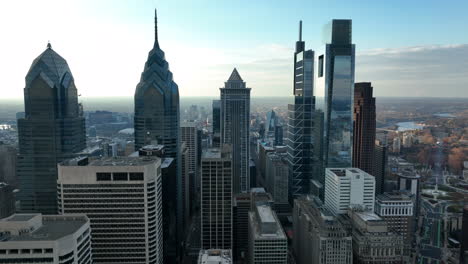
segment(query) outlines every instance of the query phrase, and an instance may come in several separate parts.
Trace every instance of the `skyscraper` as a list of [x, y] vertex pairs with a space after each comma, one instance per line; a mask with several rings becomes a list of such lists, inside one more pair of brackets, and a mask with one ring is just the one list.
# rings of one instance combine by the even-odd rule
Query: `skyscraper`
[[165, 54], [161, 49], [158, 41], [157, 18], [156, 9], [155, 12], [155, 39], [153, 48], [149, 53], [146, 63], [139, 82], [136, 88], [134, 99], [135, 112], [134, 121], [135, 149], [137, 150], [146, 145], [155, 144], [164, 145], [165, 153], [164, 158], [173, 158], [176, 165], [176, 191], [177, 239], [182, 235], [179, 230], [183, 224], [183, 210], [181, 166], [180, 154], [179, 123], [179, 93], [177, 84], [173, 80], [173, 76], [168, 63], [165, 59]]
[[360, 83], [356, 83], [354, 90], [354, 111], [353, 150], [353, 167], [359, 168], [370, 174], [373, 174], [375, 141], [376, 131], [376, 118], [375, 99], [373, 96], [373, 88], [370, 82], [364, 82]]
[[203, 152], [201, 163], [201, 245], [202, 249], [232, 249], [232, 227], [232, 197], [233, 165], [230, 145], [224, 145], [220, 148], [212, 148]]
[[278, 119], [274, 110], [272, 110], [268, 112], [266, 116], [265, 131], [265, 137], [274, 137], [275, 133], [275, 128], [278, 123]]
[[324, 168], [343, 168], [352, 166], [353, 122], [354, 88], [355, 46], [352, 42], [352, 20], [332, 20], [325, 28], [324, 32], [325, 40], [325, 47], [318, 57], [317, 66], [317, 83], [315, 93], [317, 100], [317, 106], [324, 111], [323, 140], [323, 154]]
[[249, 138], [250, 116], [250, 88], [247, 88], [245, 83], [242, 79], [235, 67], [233, 71], [226, 83], [224, 88], [220, 88], [221, 98], [221, 144], [230, 144], [232, 147], [233, 167], [233, 192], [236, 193], [248, 191], [250, 186], [249, 173]]
[[376, 195], [381, 194], [384, 192], [385, 188], [385, 178], [386, 170], [388, 162], [387, 163], [388, 157], [388, 147], [386, 144], [385, 139], [383, 142], [378, 140], [375, 141], [374, 150], [374, 160], [373, 171], [372, 175], [375, 177], [376, 181]]
[[212, 120], [213, 126], [213, 134], [220, 133], [221, 129], [220, 113], [221, 109], [220, 110], [221, 104], [220, 100], [213, 100], [212, 103], [212, 116], [213, 122]]
[[296, 42], [296, 49], [294, 55], [294, 80], [293, 87], [294, 103], [288, 105], [288, 127], [286, 143], [288, 155], [290, 191], [289, 192], [289, 199], [291, 204], [293, 199], [303, 194], [309, 193], [310, 180], [314, 179], [314, 175], [318, 167], [319, 156], [318, 154], [319, 146], [314, 142], [318, 139], [316, 133], [317, 127], [315, 123], [319, 113], [315, 111], [315, 99], [313, 93], [314, 50], [305, 50], [305, 43], [302, 39], [302, 21], [300, 21], [299, 34], [299, 41]]
[[57, 210], [57, 163], [69, 158], [86, 147], [85, 130], [85, 121], [80, 104], [78, 102], [78, 95], [73, 76], [65, 59], [55, 52], [49, 43], [45, 51], [34, 60], [26, 76], [26, 84], [24, 91], [25, 117], [18, 119], [19, 152], [18, 161], [18, 175], [20, 190], [19, 196], [21, 212], [33, 212], [47, 214], [56, 214]]

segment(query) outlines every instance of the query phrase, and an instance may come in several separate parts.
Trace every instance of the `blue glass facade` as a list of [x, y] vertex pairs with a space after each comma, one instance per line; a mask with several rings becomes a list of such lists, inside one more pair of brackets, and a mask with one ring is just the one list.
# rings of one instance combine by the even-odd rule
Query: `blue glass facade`
[[317, 98], [317, 107], [321, 109], [324, 113], [323, 134], [323, 166], [333, 168], [348, 167], [352, 167], [353, 121], [354, 91], [355, 51], [355, 46], [352, 42], [351, 35], [351, 20], [333, 20], [327, 27], [325, 31], [326, 42], [324, 50], [318, 57], [317, 62], [318, 67], [317, 74], [317, 84], [315, 94]]

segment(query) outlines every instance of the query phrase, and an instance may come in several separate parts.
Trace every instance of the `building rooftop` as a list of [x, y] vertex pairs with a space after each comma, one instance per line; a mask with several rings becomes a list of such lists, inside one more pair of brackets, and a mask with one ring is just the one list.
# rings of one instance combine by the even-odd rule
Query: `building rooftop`
[[[88, 218], [84, 215], [50, 215], [44, 216], [40, 214], [15, 214], [11, 216], [0, 220], [0, 232], [7, 232], [10, 234], [2, 236], [2, 242], [11, 241], [53, 241], [77, 232], [84, 225], [89, 222]], [[23, 233], [24, 230], [32, 230], [26, 233]]]
[[387, 192], [376, 196], [376, 200], [379, 201], [383, 202], [384, 201], [412, 201], [411, 197], [406, 194], [406, 193], [398, 191], [393, 191], [395, 192]]
[[67, 160], [61, 163], [62, 166], [139, 166], [151, 164], [155, 162], [159, 158], [155, 157], [148, 157], [109, 157], [93, 160], [88, 163], [84, 164], [77, 164], [75, 160], [78, 158]]
[[201, 264], [231, 264], [232, 262], [231, 250], [214, 249], [210, 249], [208, 250], [202, 250], [200, 251], [198, 263]]
[[285, 239], [286, 237], [282, 227], [276, 215], [269, 205], [265, 204], [257, 204], [254, 212], [249, 212], [249, 216], [251, 219], [254, 234], [256, 239]]
[[357, 215], [364, 221], [383, 221], [383, 219], [381, 217], [376, 214], [372, 212], [366, 211], [362, 212], [356, 212], [356, 216]]
[[260, 220], [261, 223], [264, 224], [275, 223], [275, 219], [273, 215], [273, 212], [270, 206], [260, 205], [258, 206], [257, 207], [258, 213]]

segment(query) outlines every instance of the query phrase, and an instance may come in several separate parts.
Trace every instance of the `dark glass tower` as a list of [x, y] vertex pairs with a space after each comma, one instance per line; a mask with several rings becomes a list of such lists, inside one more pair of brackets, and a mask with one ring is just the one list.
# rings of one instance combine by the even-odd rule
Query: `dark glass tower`
[[323, 110], [324, 114], [324, 126], [323, 159], [325, 168], [342, 168], [351, 167], [352, 163], [353, 133], [354, 81], [355, 57], [355, 46], [352, 42], [352, 20], [332, 20], [325, 28], [324, 32], [325, 42], [324, 50], [319, 53], [317, 64], [317, 83], [315, 93], [317, 100], [317, 107]]
[[353, 149], [353, 167], [359, 168], [372, 175], [373, 175], [374, 159], [374, 152], [376, 129], [376, 118], [375, 99], [373, 96], [373, 88], [370, 82], [364, 82], [362, 83], [356, 83], [354, 90], [354, 110]]
[[224, 88], [220, 88], [221, 98], [221, 144], [232, 144], [233, 178], [233, 193], [245, 192], [250, 189], [249, 168], [249, 145], [250, 111], [250, 88], [246, 88], [246, 83], [244, 82], [236, 69], [234, 69]]
[[299, 196], [310, 192], [310, 182], [315, 179], [314, 174], [318, 168], [319, 154], [318, 156], [319, 146], [314, 143], [318, 140], [316, 132], [317, 124], [320, 114], [315, 109], [315, 99], [313, 95], [314, 50], [305, 50], [305, 43], [302, 39], [302, 20], [299, 28], [299, 41], [296, 42], [296, 49], [294, 55], [294, 81], [293, 86], [294, 104], [288, 104], [288, 127], [286, 143], [288, 155], [289, 179], [289, 197], [291, 204], [293, 199]]
[[81, 106], [78, 102], [78, 95], [73, 76], [65, 59], [55, 52], [49, 43], [46, 50], [34, 60], [26, 76], [26, 84], [24, 92], [25, 117], [18, 119], [19, 153], [18, 160], [18, 177], [20, 184], [20, 192], [19, 196], [21, 212], [34, 212], [46, 214], [57, 214], [57, 163], [70, 158], [86, 147], [85, 120], [83, 116]]
[[212, 103], [212, 116], [213, 122], [213, 134], [219, 134], [221, 130], [220, 123], [221, 123], [220, 118], [221, 104], [220, 100], [213, 100]]
[[[176, 185], [163, 191], [167, 193], [176, 193], [176, 197], [177, 230], [170, 230], [171, 234], [177, 234], [175, 239], [179, 239], [182, 234], [176, 231], [181, 230], [183, 221], [182, 185], [180, 155], [179, 128], [179, 97], [178, 86], [173, 80], [173, 76], [169, 68], [169, 64], [165, 59], [165, 55], [158, 44], [157, 15], [155, 9], [155, 39], [153, 48], [149, 53], [146, 63], [139, 82], [136, 88], [134, 99], [135, 113], [134, 119], [135, 139], [135, 149], [138, 150], [145, 145], [154, 144], [164, 145], [165, 152], [164, 158], [173, 158], [176, 165]], [[174, 252], [175, 249], [165, 246], [164, 252], [166, 260], [166, 252]], [[170, 247], [176, 247], [177, 242]]]

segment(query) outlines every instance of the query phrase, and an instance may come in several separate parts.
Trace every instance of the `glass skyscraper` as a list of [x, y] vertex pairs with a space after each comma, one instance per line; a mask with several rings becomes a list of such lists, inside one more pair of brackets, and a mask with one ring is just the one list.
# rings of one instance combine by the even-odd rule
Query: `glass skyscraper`
[[75, 154], [86, 147], [85, 121], [81, 106], [78, 102], [78, 94], [74, 83], [74, 79], [66, 60], [54, 51], [49, 43], [46, 50], [34, 60], [26, 76], [26, 84], [24, 92], [25, 117], [18, 119], [19, 152], [18, 161], [18, 176], [20, 184], [20, 192], [18, 197], [20, 201], [20, 211], [25, 213], [30, 212], [49, 214], [57, 214], [57, 163], [75, 156]]
[[244, 82], [236, 69], [234, 69], [224, 88], [220, 88], [221, 98], [221, 144], [232, 144], [233, 176], [233, 193], [245, 192], [250, 189], [249, 166], [249, 145], [250, 111], [250, 88], [246, 88], [246, 83]]
[[324, 167], [329, 168], [340, 168], [352, 166], [353, 121], [354, 91], [355, 53], [355, 46], [352, 42], [352, 24], [351, 20], [333, 20], [325, 27], [324, 34], [324, 40], [325, 44], [324, 49], [317, 58], [317, 80], [315, 93], [317, 100], [317, 107], [323, 110], [324, 114], [324, 120], [323, 131], [324, 135], [323, 150], [323, 155]]
[[[174, 176], [176, 180], [175, 186], [171, 185], [169, 189], [164, 189], [163, 193], [176, 193], [176, 204], [177, 226], [176, 231], [172, 230], [169, 232], [178, 234], [176, 239], [179, 239], [183, 234], [177, 231], [182, 229], [183, 219], [182, 181], [180, 151], [179, 126], [179, 93], [177, 84], [173, 80], [173, 76], [169, 68], [169, 64], [165, 59], [165, 55], [159, 46], [157, 24], [157, 15], [155, 9], [155, 39], [153, 48], [149, 53], [145, 66], [135, 92], [134, 100], [135, 114], [134, 118], [135, 140], [135, 149], [138, 150], [143, 146], [153, 144], [164, 145], [165, 153], [163, 158], [173, 158], [176, 165], [176, 171]], [[174, 250], [166, 247], [164, 250], [166, 252]], [[173, 247], [179, 244], [176, 241]]]
[[293, 85], [294, 103], [288, 105], [288, 128], [286, 140], [287, 150], [287, 156], [289, 171], [289, 197], [291, 204], [293, 200], [299, 196], [310, 192], [310, 184], [317, 176], [313, 175], [319, 171], [320, 166], [319, 157], [320, 145], [317, 128], [319, 124], [321, 113], [315, 110], [315, 99], [313, 95], [314, 81], [313, 83], [314, 63], [314, 50], [305, 50], [305, 43], [302, 39], [302, 22], [301, 20], [299, 31], [299, 41], [296, 42], [296, 49], [294, 55], [294, 81]]

